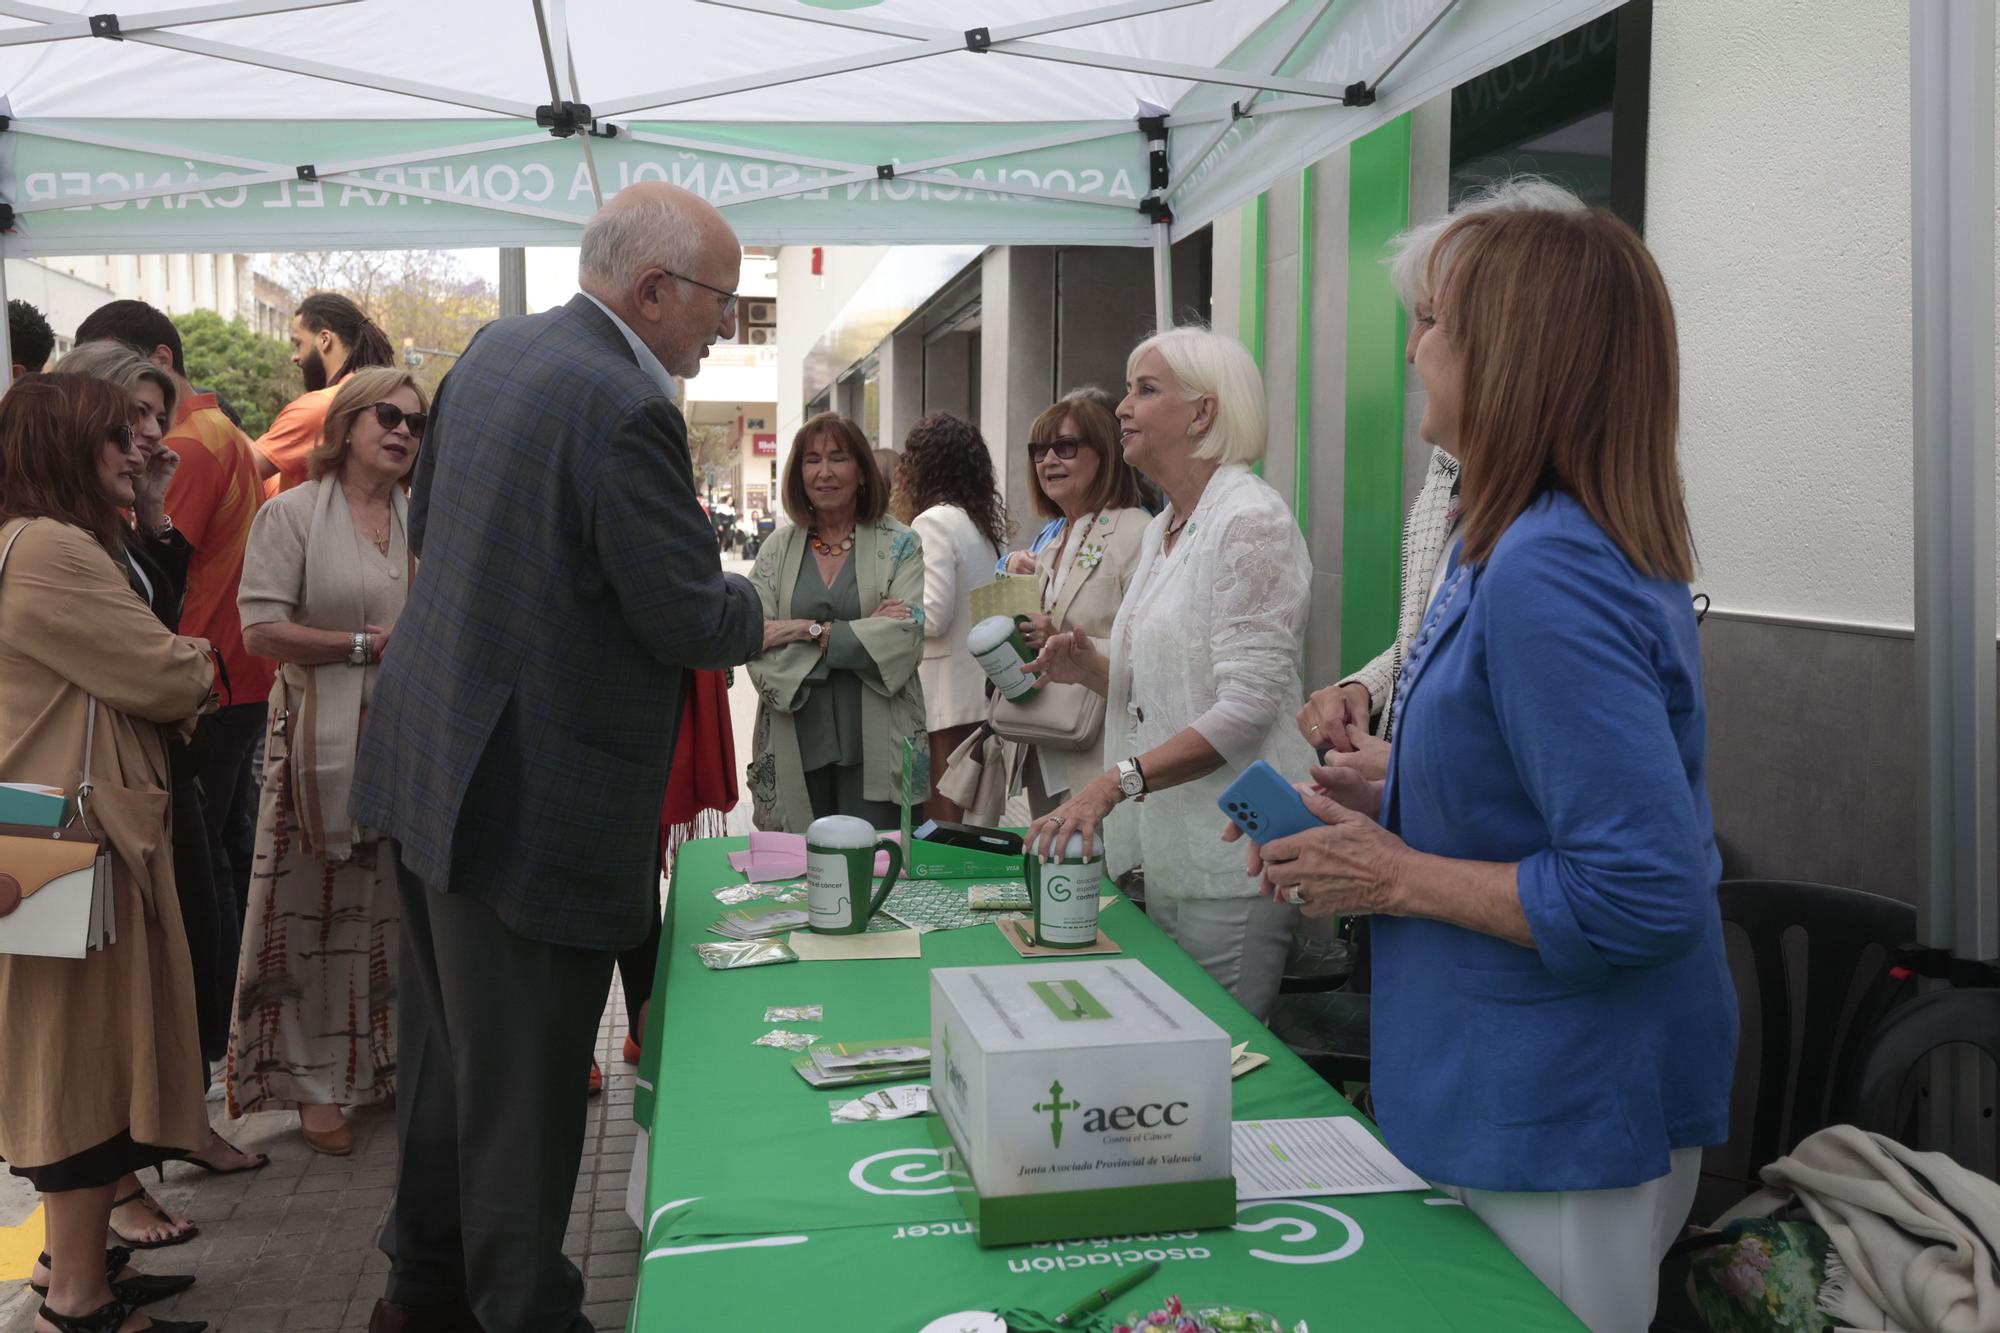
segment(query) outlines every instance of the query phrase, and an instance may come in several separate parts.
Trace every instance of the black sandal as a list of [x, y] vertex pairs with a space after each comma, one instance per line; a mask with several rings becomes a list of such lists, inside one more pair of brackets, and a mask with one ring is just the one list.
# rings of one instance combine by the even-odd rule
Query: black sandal
[[[64, 1315], [53, 1312], [45, 1302], [37, 1313], [60, 1333], [115, 1333], [132, 1312], [124, 1303], [115, 1300], [85, 1315]], [[204, 1333], [208, 1326], [206, 1321], [174, 1321], [153, 1319], [147, 1333]]]
[[[186, 1230], [160, 1240], [147, 1241], [128, 1237], [114, 1226], [110, 1227], [111, 1234], [115, 1236], [121, 1245], [136, 1250], [167, 1248], [187, 1243], [200, 1234], [199, 1226], [189, 1223]], [[174, 1219], [142, 1188], [114, 1201], [112, 1206], [113, 1210], [135, 1201], [143, 1200], [145, 1204], [162, 1222], [172, 1225]]]
[[[115, 1275], [128, 1265], [133, 1253], [125, 1247], [115, 1247], [106, 1252], [106, 1276], [115, 1297], [131, 1310], [161, 1300], [191, 1288], [196, 1280], [195, 1275], [154, 1275], [140, 1274], [119, 1281]], [[39, 1296], [47, 1299], [49, 1287], [30, 1281], [30, 1288]], [[52, 1258], [45, 1252], [38, 1256], [38, 1265], [53, 1270]]]
[[[173, 1159], [199, 1168], [209, 1175], [224, 1176], [260, 1170], [270, 1162], [269, 1155], [261, 1152], [254, 1155], [256, 1159], [249, 1165], [226, 1168], [216, 1166], [199, 1155], [191, 1153]], [[230, 1150], [241, 1152], [216, 1133], [211, 1141], [217, 1141]], [[155, 1170], [163, 1184], [165, 1180], [163, 1166]]]

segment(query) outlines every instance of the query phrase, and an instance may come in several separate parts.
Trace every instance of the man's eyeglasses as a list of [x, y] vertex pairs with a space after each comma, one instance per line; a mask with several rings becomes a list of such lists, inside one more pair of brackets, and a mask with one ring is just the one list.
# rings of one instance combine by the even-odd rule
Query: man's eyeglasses
[[1048, 454], [1052, 452], [1058, 460], [1068, 461], [1074, 459], [1079, 449], [1085, 442], [1076, 437], [1064, 436], [1045, 443], [1031, 443], [1027, 446], [1031, 465], [1037, 465]]
[[109, 428], [107, 437], [109, 442], [117, 444], [123, 452], [130, 453], [135, 447], [135, 439], [130, 426], [118, 425]]
[[409, 433], [413, 438], [422, 439], [427, 422], [427, 412], [407, 412], [396, 405], [385, 400], [372, 404], [376, 419], [384, 431], [394, 430], [398, 425], [407, 424]]
[[721, 313], [723, 318], [728, 318], [735, 312], [739, 299], [736, 293], [712, 285], [674, 271], [662, 269], [667, 275], [715, 294], [723, 299]]

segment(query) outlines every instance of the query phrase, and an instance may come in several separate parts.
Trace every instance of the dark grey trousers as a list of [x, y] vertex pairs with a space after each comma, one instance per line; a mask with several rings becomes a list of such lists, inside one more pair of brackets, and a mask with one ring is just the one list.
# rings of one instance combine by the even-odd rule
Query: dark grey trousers
[[613, 954], [534, 941], [509, 929], [488, 906], [461, 895], [435, 893], [405, 867], [399, 867], [402, 931], [399, 988], [397, 1131], [400, 1154], [396, 1197], [380, 1243], [391, 1262], [386, 1299], [411, 1306], [453, 1306], [467, 1299], [484, 1333], [593, 1333], [582, 1313], [583, 1277], [563, 1252], [588, 1112], [584, 1089], [613, 964]]

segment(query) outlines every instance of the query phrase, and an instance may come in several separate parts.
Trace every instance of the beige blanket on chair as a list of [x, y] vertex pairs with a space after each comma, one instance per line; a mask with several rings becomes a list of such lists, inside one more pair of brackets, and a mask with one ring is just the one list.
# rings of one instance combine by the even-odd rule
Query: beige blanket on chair
[[[1760, 1176], [1771, 1189], [1796, 1195], [1833, 1242], [1839, 1264], [1831, 1263], [1820, 1305], [1830, 1316], [1853, 1328], [1902, 1330], [1906, 1333], [1989, 1333], [2000, 1328], [2000, 1185], [1966, 1169], [1945, 1154], [1915, 1151], [1889, 1138], [1841, 1124], [1808, 1136], [1792, 1154], [1765, 1167]], [[1749, 1201], [1735, 1212], [1760, 1212]]]

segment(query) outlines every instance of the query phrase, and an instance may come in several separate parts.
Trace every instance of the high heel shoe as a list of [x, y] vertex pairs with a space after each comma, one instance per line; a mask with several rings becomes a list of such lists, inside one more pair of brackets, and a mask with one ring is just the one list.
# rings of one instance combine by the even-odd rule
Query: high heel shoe
[[[55, 1312], [44, 1302], [37, 1314], [60, 1333], [115, 1333], [131, 1312], [125, 1304], [116, 1299], [85, 1315], [65, 1315]], [[177, 1321], [153, 1319], [148, 1333], [205, 1333], [208, 1327], [207, 1321]]]
[[[209, 1175], [224, 1176], [255, 1171], [269, 1164], [270, 1160], [268, 1153], [256, 1153], [254, 1162], [248, 1165], [229, 1167], [219, 1167], [196, 1154], [190, 1153], [176, 1159], [181, 1162], [198, 1167]], [[240, 1151], [217, 1135], [214, 1140], [233, 1151]], [[155, 1169], [163, 1184], [165, 1182], [163, 1164]]]
[[[133, 1253], [125, 1247], [114, 1247], [106, 1252], [106, 1277], [110, 1282], [114, 1297], [132, 1309], [167, 1298], [192, 1287], [197, 1279], [192, 1275], [156, 1275], [140, 1274], [119, 1281], [115, 1275], [128, 1265]], [[34, 1292], [45, 1299], [48, 1295], [48, 1286], [31, 1282], [29, 1286]], [[52, 1258], [45, 1252], [38, 1256], [38, 1265], [53, 1270]]]

